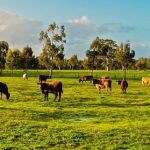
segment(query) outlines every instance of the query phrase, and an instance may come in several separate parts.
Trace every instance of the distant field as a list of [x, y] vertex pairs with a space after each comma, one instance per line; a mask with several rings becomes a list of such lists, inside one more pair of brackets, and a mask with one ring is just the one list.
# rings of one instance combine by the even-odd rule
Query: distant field
[[103, 71], [94, 71], [94, 76], [98, 77], [101, 75], [109, 75], [113, 78], [112, 93], [107, 95], [104, 88], [99, 96], [96, 89], [90, 82], [78, 84], [78, 76], [90, 73], [87, 71], [54, 71], [54, 75], [52, 79], [48, 79], [48, 81], [55, 80], [61, 80], [63, 83], [63, 93], [61, 102], [53, 102], [54, 95], [49, 95], [49, 101], [44, 101], [44, 98], [37, 83], [38, 81], [38, 73], [46, 73], [46, 71], [28, 71], [29, 75], [29, 80], [25, 82], [22, 78], [23, 71], [14, 71], [13, 76], [7, 77], [9, 72], [5, 71], [0, 77], [0, 81], [7, 83], [11, 95], [10, 100], [6, 100], [4, 94], [2, 100], [0, 100], [0, 149], [7, 149], [12, 150], [21, 149], [25, 150], [32, 149], [39, 149], [44, 150], [48, 149], [57, 150], [70, 150], [74, 149], [79, 150], [98, 150], [120, 150], [124, 149], [141, 150], [147, 150], [150, 146], [150, 87], [144, 86], [146, 87], [141, 86], [141, 76], [150, 76], [150, 71], [133, 71], [127, 72], [127, 77], [129, 80], [129, 87], [126, 95], [121, 94], [118, 86], [116, 82], [115, 72], [118, 78], [121, 78], [122, 71], [117, 72], [113, 71], [109, 72]]
[[[91, 75], [91, 71], [89, 70], [53, 70], [53, 77], [56, 78], [79, 78], [79, 76], [84, 75]], [[113, 70], [109, 71], [101, 70], [95, 70], [93, 71], [93, 75], [95, 78], [99, 78], [101, 76], [109, 76], [113, 79], [122, 79], [123, 75], [124, 74], [122, 70]], [[145, 71], [141, 70], [142, 71], [134, 70], [128, 70], [126, 71], [127, 77], [127, 79], [140, 80], [142, 76], [149, 76], [150, 78], [150, 70]], [[24, 70], [4, 70], [0, 77], [22, 77], [22, 75], [24, 72]], [[48, 75], [48, 70], [27, 70], [29, 77], [37, 77], [40, 75], [38, 74], [43, 74]]]

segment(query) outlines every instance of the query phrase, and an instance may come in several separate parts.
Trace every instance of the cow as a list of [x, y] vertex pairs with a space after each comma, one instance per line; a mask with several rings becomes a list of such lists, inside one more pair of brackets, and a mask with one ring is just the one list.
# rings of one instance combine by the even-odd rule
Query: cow
[[49, 75], [39, 75], [39, 81], [40, 83], [45, 82], [46, 82], [46, 80], [51, 78], [51, 76]]
[[48, 100], [48, 94], [51, 93], [55, 95], [54, 102], [59, 94], [59, 98], [58, 101], [62, 100], [61, 99], [61, 94], [63, 93], [62, 86], [62, 82], [60, 81], [53, 81], [49, 83], [40, 83], [41, 87], [41, 90], [42, 92], [45, 96], [45, 100]]
[[28, 80], [28, 76], [27, 73], [24, 73], [23, 75], [23, 79], [26, 80]]
[[142, 77], [142, 83], [143, 87], [145, 85], [150, 85], [150, 77]]
[[83, 81], [90, 81], [91, 82], [93, 78], [93, 76], [91, 75], [89, 76], [81, 76], [79, 79], [79, 83], [82, 82], [83, 84]]
[[125, 80], [118, 80], [117, 83], [118, 81], [118, 85], [120, 85], [121, 90], [123, 94], [126, 94], [126, 90], [128, 86], [128, 82]]
[[97, 88], [99, 95], [101, 90], [101, 89], [106, 88], [106, 92], [108, 93], [109, 92], [110, 94], [111, 90], [111, 87], [112, 83], [111, 79], [104, 79], [96, 80], [98, 79], [93, 79], [93, 83], [96, 87]]
[[0, 83], [0, 88], [1, 98], [2, 100], [2, 94], [5, 94], [6, 95], [6, 99], [9, 99], [10, 97], [10, 93], [8, 92], [8, 88], [6, 84], [1, 82]]

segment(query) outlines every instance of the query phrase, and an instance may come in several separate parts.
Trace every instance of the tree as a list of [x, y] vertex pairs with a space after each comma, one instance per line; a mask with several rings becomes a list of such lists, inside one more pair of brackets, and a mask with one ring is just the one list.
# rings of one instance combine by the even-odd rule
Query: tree
[[22, 56], [24, 63], [24, 64], [23, 68], [26, 69], [31, 69], [32, 67], [32, 59], [34, 58], [32, 48], [27, 45], [27, 46], [24, 47], [22, 51]]
[[120, 48], [119, 46], [115, 53], [115, 59], [121, 64], [122, 68], [122, 70], [126, 69], [129, 63], [132, 62], [135, 55], [135, 51], [133, 50], [131, 50], [130, 46], [130, 42], [128, 41], [124, 44], [125, 43], [121, 43]]
[[71, 58], [70, 57], [68, 64], [69, 62], [70, 68], [71, 70], [72, 68], [72, 70], [78, 67], [78, 59], [77, 55], [72, 55]]
[[43, 65], [48, 69], [50, 69], [50, 74], [52, 77], [52, 72], [54, 63], [54, 59], [55, 61], [57, 57], [58, 58], [60, 53], [63, 54], [64, 48], [64, 43], [66, 43], [65, 38], [66, 37], [65, 30], [64, 26], [60, 26], [60, 28], [55, 22], [49, 25], [47, 30], [46, 32], [42, 31], [41, 30], [39, 40], [43, 42], [43, 46], [42, 53], [41, 53], [39, 58], [39, 62]]
[[136, 61], [135, 66], [138, 70], [145, 69], [149, 68], [147, 66], [147, 59], [145, 58], [138, 58], [140, 59]]
[[64, 62], [64, 55], [62, 50], [60, 53], [59, 52], [56, 58], [55, 63], [56, 67], [60, 68], [59, 69], [60, 71], [63, 66]]
[[120, 48], [119, 46], [115, 53], [115, 57], [117, 61], [121, 64], [122, 68], [123, 72], [124, 70], [123, 74], [123, 78], [126, 79], [126, 70], [129, 64], [130, 63], [132, 62], [135, 55], [135, 51], [133, 49], [132, 51], [130, 47], [130, 43], [128, 40], [125, 44], [121, 43]]
[[99, 37], [95, 37], [97, 38], [93, 40], [90, 46], [90, 48], [91, 49], [87, 50], [86, 55], [88, 58], [90, 63], [91, 62], [93, 67], [92, 71], [94, 69], [95, 61], [101, 62], [101, 60], [103, 60], [103, 64], [104, 64], [106, 69], [108, 70], [110, 69], [110, 65], [112, 61], [112, 60], [114, 57], [114, 53], [117, 47], [117, 45], [115, 41], [108, 39], [100, 39]]
[[2, 70], [5, 66], [5, 59], [7, 52], [9, 48], [9, 46], [7, 42], [5, 41], [0, 41], [0, 73], [2, 73]]
[[13, 55], [12, 53], [13, 59], [13, 68], [16, 69], [22, 69], [22, 66], [24, 66], [24, 61], [23, 60], [21, 51], [19, 49], [15, 49], [12, 51]]
[[6, 69], [13, 69], [13, 53], [11, 49], [9, 49], [6, 55], [6, 59], [5, 66]]

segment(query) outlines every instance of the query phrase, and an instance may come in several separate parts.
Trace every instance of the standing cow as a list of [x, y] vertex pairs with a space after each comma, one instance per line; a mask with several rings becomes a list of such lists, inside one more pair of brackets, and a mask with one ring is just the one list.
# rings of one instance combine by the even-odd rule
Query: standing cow
[[118, 81], [118, 85], [120, 85], [121, 90], [123, 94], [126, 94], [126, 90], [128, 86], [128, 82], [125, 80], [118, 80], [117, 83]]
[[26, 80], [28, 80], [28, 74], [26, 73], [23, 74], [23, 79]]
[[41, 87], [41, 90], [44, 95], [45, 95], [45, 99], [48, 100], [48, 94], [51, 93], [55, 95], [54, 102], [59, 94], [59, 98], [58, 101], [62, 100], [61, 99], [61, 93], [63, 93], [62, 86], [62, 82], [60, 81], [53, 81], [49, 83], [40, 83]]
[[103, 79], [97, 80], [99, 79], [93, 79], [93, 83], [96, 87], [98, 91], [99, 94], [101, 90], [101, 89], [106, 88], [106, 92], [108, 93], [109, 92], [110, 94], [111, 90], [112, 86], [111, 88], [112, 84], [112, 80], [110, 79]]
[[0, 83], [0, 88], [1, 98], [2, 100], [2, 94], [5, 94], [7, 99], [9, 99], [10, 95], [9, 91], [8, 93], [8, 88], [6, 84], [1, 82]]

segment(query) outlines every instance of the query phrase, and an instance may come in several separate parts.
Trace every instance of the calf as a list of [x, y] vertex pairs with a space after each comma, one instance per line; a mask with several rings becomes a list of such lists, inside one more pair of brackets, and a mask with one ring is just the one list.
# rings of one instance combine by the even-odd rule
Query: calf
[[102, 79], [98, 80], [96, 79], [94, 80], [93, 81], [94, 86], [95, 85], [98, 90], [98, 93], [100, 93], [100, 90], [104, 88], [106, 88], [106, 92], [109, 93], [107, 92], [111, 92], [111, 87], [112, 81], [109, 79]]
[[1, 82], [0, 83], [0, 88], [1, 98], [2, 100], [2, 94], [5, 94], [7, 99], [9, 99], [10, 95], [9, 91], [8, 93], [8, 88], [6, 84]]
[[128, 82], [125, 80], [118, 80], [117, 83], [118, 81], [118, 85], [120, 85], [121, 90], [123, 94], [126, 94], [126, 90], [128, 86]]
[[58, 101], [62, 100], [61, 99], [61, 93], [63, 93], [62, 86], [62, 82], [60, 81], [52, 81], [54, 82], [46, 83], [40, 83], [41, 87], [41, 90], [42, 92], [45, 96], [45, 100], [48, 100], [48, 95], [49, 93], [53, 93], [55, 96], [54, 101], [55, 101], [59, 93], [59, 100]]
[[51, 76], [49, 75], [39, 75], [39, 82], [42, 83], [43, 81], [46, 82], [46, 80], [51, 78]]
[[82, 82], [83, 84], [83, 81], [90, 81], [90, 83], [93, 79], [93, 76], [81, 76], [79, 79], [79, 83]]
[[26, 80], [28, 80], [28, 76], [27, 73], [24, 73], [23, 75], [23, 79]]

